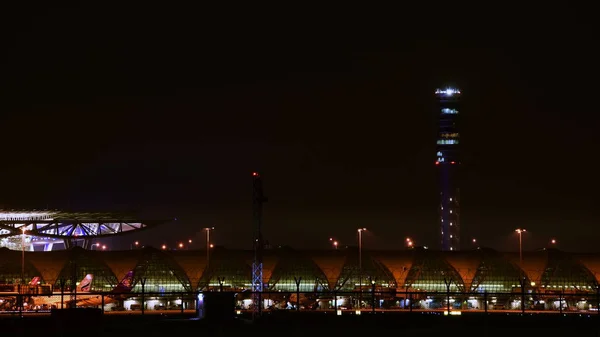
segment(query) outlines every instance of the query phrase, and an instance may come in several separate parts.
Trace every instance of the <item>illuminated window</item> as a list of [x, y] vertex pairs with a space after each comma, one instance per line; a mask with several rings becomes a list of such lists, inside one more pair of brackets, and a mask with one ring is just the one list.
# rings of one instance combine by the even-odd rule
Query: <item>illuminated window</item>
[[279, 291], [287, 291], [292, 292], [297, 291], [296, 280], [300, 280], [299, 288], [301, 292], [311, 292], [328, 290], [329, 286], [327, 278], [323, 271], [319, 268], [313, 260], [301, 255], [297, 252], [287, 252], [286, 257], [280, 260], [275, 268], [269, 281], [269, 286], [270, 290]]
[[548, 253], [548, 260], [546, 268], [541, 278], [541, 282], [542, 286], [550, 288], [561, 288], [567, 291], [575, 292], [590, 291], [595, 291], [597, 284], [596, 279], [594, 275], [578, 261], [574, 259], [566, 254], [558, 252]]
[[443, 155], [441, 151], [438, 151], [436, 155], [440, 157], [443, 157]]
[[[0, 263], [0, 283], [6, 285], [19, 283], [21, 276], [22, 270], [22, 266], [20, 262], [13, 261], [12, 259], [3, 259]], [[25, 283], [29, 283], [34, 277], [41, 277], [41, 273], [29, 262], [25, 259], [24, 272]], [[45, 280], [41, 280], [42, 283]]]
[[455, 139], [439, 139], [438, 141], [437, 139], [437, 144], [440, 145], [450, 145], [459, 144], [459, 141]]
[[[375, 259], [367, 256], [363, 251], [362, 268], [362, 283], [363, 287], [368, 286], [370, 287], [370, 279], [376, 280], [377, 284], [395, 285], [395, 279], [393, 275], [385, 266]], [[348, 257], [341, 272], [336, 286], [336, 290], [353, 291], [359, 289], [361, 275], [358, 261], [358, 257], [353, 258]]]
[[513, 265], [497, 252], [489, 250], [479, 250], [482, 255], [482, 261], [481, 261], [473, 278], [470, 291], [479, 292], [512, 292], [514, 288], [518, 287], [519, 285], [521, 273], [517, 266]]
[[221, 280], [226, 291], [241, 290], [247, 288], [251, 288], [252, 284], [251, 274], [252, 274], [251, 266], [245, 262], [245, 256], [240, 256], [238, 252], [222, 249], [218, 249], [212, 254], [210, 261], [209, 269], [202, 274], [198, 288], [202, 290], [211, 289], [219, 289], [220, 286], [219, 279]]
[[145, 279], [144, 292], [153, 292], [157, 293], [191, 291], [192, 287], [185, 273], [177, 263], [172, 258], [172, 257], [161, 251], [153, 248], [145, 248], [138, 264], [135, 268], [134, 273], [137, 281], [134, 286], [133, 292], [141, 292], [141, 283], [139, 280]]
[[443, 108], [441, 110], [443, 115], [444, 114], [458, 114], [458, 110], [454, 109], [447, 108]]
[[104, 262], [94, 258], [89, 251], [82, 249], [79, 247], [70, 251], [69, 259], [61, 271], [55, 282], [55, 288], [60, 290], [60, 284], [61, 280], [65, 280], [65, 289], [72, 289], [72, 281], [79, 282], [88, 274], [92, 274], [93, 278], [90, 291], [111, 291], [116, 286], [118, 282], [117, 278], [108, 266]]
[[450, 292], [460, 292], [464, 291], [464, 285], [461, 277], [455, 269], [444, 259], [429, 250], [417, 251], [411, 268], [406, 278], [405, 285], [411, 291], [421, 291], [442, 292], [446, 292], [446, 282], [450, 281]]
[[439, 135], [443, 138], [459, 138], [459, 133], [454, 132], [452, 133], [442, 133]]

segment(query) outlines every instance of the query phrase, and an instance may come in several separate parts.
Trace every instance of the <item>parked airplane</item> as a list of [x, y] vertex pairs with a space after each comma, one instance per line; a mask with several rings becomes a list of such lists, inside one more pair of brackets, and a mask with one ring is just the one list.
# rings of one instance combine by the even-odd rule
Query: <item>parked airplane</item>
[[[34, 301], [36, 305], [45, 305], [43, 304], [60, 307], [62, 299], [65, 306], [71, 306], [74, 304], [77, 306], [97, 306], [102, 305], [102, 294], [89, 294], [93, 278], [93, 274], [88, 274], [78, 285], [75, 293], [65, 293], [63, 298], [59, 295], [55, 295], [47, 297], [35, 297]], [[129, 271], [127, 274], [115, 288], [104, 296], [104, 305], [118, 301], [120, 297], [115, 295], [128, 293], [132, 290], [133, 284], [133, 271]]]
[[[19, 288], [20, 288], [18, 284], [0, 284], [0, 294], [4, 295], [8, 295], [13, 294], [15, 295], [19, 293]], [[41, 280], [41, 278], [36, 276], [37, 277], [33, 277], [31, 281], [26, 285], [28, 287], [37, 286], [38, 284]], [[25, 291], [24, 288], [23, 291]]]

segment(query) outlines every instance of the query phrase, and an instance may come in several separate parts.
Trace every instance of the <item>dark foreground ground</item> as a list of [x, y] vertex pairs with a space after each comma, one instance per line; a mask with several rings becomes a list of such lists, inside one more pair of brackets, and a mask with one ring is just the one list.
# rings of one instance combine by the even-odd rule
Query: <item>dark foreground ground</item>
[[187, 318], [160, 316], [101, 316], [93, 318], [71, 317], [59, 318], [53, 317], [5, 318], [0, 319], [0, 336], [70, 336], [85, 337], [108, 336], [112, 337], [153, 336], [233, 336], [237, 337], [252, 336], [316, 337], [325, 336], [351, 336], [360, 335], [368, 337], [409, 336], [501, 336], [505, 337], [522, 336], [584, 336], [589, 337], [600, 336], [600, 317], [584, 315], [561, 316], [557, 315], [480, 315], [444, 316], [436, 314], [385, 313], [341, 316], [318, 314], [293, 313], [268, 314], [255, 322], [239, 318], [236, 318], [222, 322], [209, 322], [205, 320], [191, 320]]

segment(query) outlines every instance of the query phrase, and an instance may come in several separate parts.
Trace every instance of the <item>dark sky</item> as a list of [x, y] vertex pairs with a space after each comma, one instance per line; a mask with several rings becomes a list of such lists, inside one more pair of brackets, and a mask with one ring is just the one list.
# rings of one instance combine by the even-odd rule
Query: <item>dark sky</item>
[[595, 23], [584, 8], [460, 8], [431, 8], [421, 11], [411, 8], [191, 8], [128, 6], [119, 6], [42, 8], [10, 17], [4, 28], [1, 112], [3, 158], [0, 173], [0, 203], [6, 208], [35, 208], [135, 210], [152, 217], [179, 218], [175, 222], [110, 243], [116, 248], [137, 240], [156, 246], [197, 237], [202, 227], [216, 225], [215, 242], [230, 247], [251, 247], [251, 171], [261, 171], [269, 201], [265, 206], [264, 235], [272, 244], [306, 248], [328, 247], [327, 237], [334, 236], [343, 244], [356, 245], [356, 227], [368, 227], [365, 248], [396, 248], [409, 236], [419, 245], [439, 246], [435, 168], [436, 115], [434, 90], [437, 86], [456, 85], [463, 90], [461, 143], [465, 176], [462, 188], [462, 235], [465, 242], [476, 236], [481, 245], [503, 250], [517, 250], [516, 227], [526, 227], [525, 249], [539, 248], [555, 237], [561, 249], [576, 251], [597, 250], [598, 222], [597, 136], [599, 59]]

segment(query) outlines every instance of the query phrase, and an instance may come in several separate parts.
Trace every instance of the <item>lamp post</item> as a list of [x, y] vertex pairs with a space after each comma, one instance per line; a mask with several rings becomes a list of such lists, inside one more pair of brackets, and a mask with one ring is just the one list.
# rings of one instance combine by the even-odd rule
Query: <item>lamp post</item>
[[522, 233], [527, 231], [525, 230], [527, 229], [516, 229], [515, 232], [517, 232], [519, 235], [519, 259], [520, 267], [522, 268], [523, 257], [522, 256]]
[[358, 230], [357, 228], [358, 235], [359, 255], [359, 306], [359, 310], [360, 310], [362, 302], [362, 276], [363, 272], [362, 267], [362, 232], [367, 230], [365, 229], [367, 228], [359, 228]]
[[206, 231], [206, 266], [207, 270], [208, 270], [210, 259], [210, 250], [211, 246], [210, 241], [210, 232], [216, 228], [214, 227], [208, 227], [203, 229]]
[[24, 279], [25, 269], [25, 231], [26, 231], [25, 227], [21, 227], [22, 233], [22, 248], [21, 275], [21, 284], [23, 285], [25, 281]]

